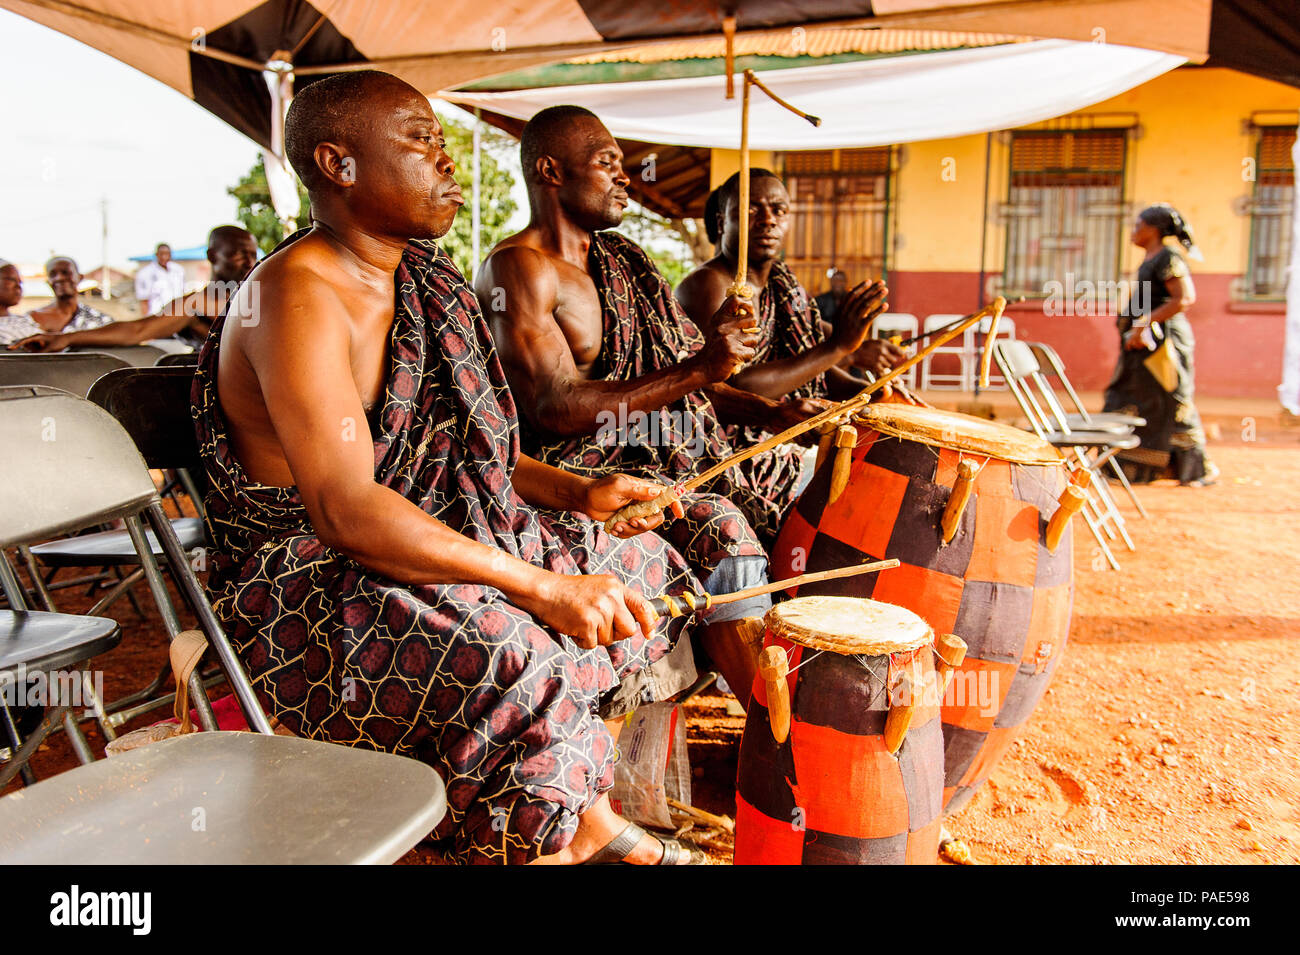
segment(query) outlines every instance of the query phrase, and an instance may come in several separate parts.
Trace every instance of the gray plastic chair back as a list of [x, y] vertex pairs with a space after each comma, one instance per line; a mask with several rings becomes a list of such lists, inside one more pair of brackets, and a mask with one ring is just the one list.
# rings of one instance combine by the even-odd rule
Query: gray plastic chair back
[[33, 394], [34, 388], [0, 388], [0, 448], [5, 449], [4, 491], [0, 496], [0, 548], [38, 541], [138, 512], [157, 494], [154, 484], [132, 439], [110, 414], [81, 398], [55, 393]]
[[131, 367], [129, 363], [117, 357], [99, 353], [84, 352], [77, 353], [43, 354], [0, 353], [0, 387], [15, 385], [47, 385], [83, 398], [97, 379], [108, 372], [122, 368]]
[[136, 345], [102, 345], [90, 346], [79, 349], [73, 348], [71, 353], [75, 354], [84, 353], [109, 355], [119, 359], [131, 367], [150, 367], [156, 364], [166, 353], [162, 349], [151, 345], [140, 344]]

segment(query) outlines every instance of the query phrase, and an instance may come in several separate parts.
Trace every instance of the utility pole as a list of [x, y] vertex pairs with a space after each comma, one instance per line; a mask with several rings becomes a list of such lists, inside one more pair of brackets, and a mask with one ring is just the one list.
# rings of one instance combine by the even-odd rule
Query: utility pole
[[104, 301], [112, 298], [111, 281], [109, 276], [108, 257], [108, 229], [107, 198], [102, 196], [101, 201], [102, 246], [101, 287], [101, 294]]
[[476, 275], [481, 258], [480, 239], [480, 215], [481, 167], [480, 162], [481, 140], [481, 116], [480, 109], [476, 107], [474, 111], [475, 118], [473, 128], [472, 167], [472, 194], [471, 221], [472, 239], [471, 282]]

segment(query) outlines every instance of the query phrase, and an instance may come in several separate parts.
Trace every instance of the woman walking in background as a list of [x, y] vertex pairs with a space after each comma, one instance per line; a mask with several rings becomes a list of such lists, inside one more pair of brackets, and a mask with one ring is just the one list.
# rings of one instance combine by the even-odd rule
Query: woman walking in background
[[1206, 453], [1205, 434], [1193, 401], [1195, 340], [1185, 312], [1195, 301], [1195, 290], [1185, 259], [1165, 239], [1173, 236], [1194, 260], [1201, 258], [1192, 238], [1191, 230], [1175, 208], [1162, 202], [1141, 211], [1129, 238], [1146, 252], [1128, 302], [1117, 322], [1121, 337], [1121, 354], [1112, 380], [1106, 391], [1104, 410], [1134, 414], [1146, 419], [1146, 425], [1136, 430], [1142, 446], [1119, 455], [1128, 465], [1133, 481], [1147, 482], [1163, 477], [1175, 477], [1182, 485], [1205, 486], [1213, 483], [1219, 472]]

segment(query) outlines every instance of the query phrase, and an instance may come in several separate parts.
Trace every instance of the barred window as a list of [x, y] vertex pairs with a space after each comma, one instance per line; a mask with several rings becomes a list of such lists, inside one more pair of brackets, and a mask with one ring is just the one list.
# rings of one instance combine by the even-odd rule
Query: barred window
[[1256, 175], [1251, 206], [1249, 261], [1245, 282], [1246, 296], [1251, 299], [1284, 300], [1291, 241], [1295, 183], [1295, 170], [1292, 152], [1296, 138], [1296, 128], [1292, 126], [1258, 126], [1256, 161]]
[[784, 179], [791, 198], [791, 222], [785, 246], [785, 260], [803, 286], [814, 296], [829, 288], [828, 270], [835, 268], [845, 271], [851, 284], [885, 276], [888, 221], [892, 183], [893, 155], [890, 147], [786, 153], [783, 159]]
[[1119, 277], [1125, 215], [1123, 192], [1127, 142], [1126, 130], [1093, 130], [1012, 132], [1007, 200], [1000, 213], [1007, 230], [1003, 282], [1004, 294], [1043, 297], [1050, 281], [1115, 282]]

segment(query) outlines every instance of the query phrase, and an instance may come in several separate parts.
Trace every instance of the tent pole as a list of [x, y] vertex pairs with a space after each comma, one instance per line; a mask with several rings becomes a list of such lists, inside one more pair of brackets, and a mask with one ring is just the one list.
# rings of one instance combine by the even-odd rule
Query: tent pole
[[[1281, 405], [1293, 414], [1300, 414], [1300, 180], [1293, 183], [1293, 197], [1289, 270], [1286, 289], [1286, 312], [1283, 357], [1282, 380], [1278, 390]], [[1296, 140], [1292, 150], [1293, 167], [1300, 171], [1300, 126], [1298, 126]]]
[[476, 277], [481, 257], [480, 233], [481, 229], [480, 195], [481, 175], [481, 110], [476, 107], [474, 111], [472, 158], [472, 196], [471, 217], [472, 240], [471, 263], [471, 280]]
[[108, 256], [108, 234], [107, 197], [101, 197], [101, 251], [102, 255], [101, 278], [101, 297], [106, 301], [112, 298], [111, 284], [107, 262]]

